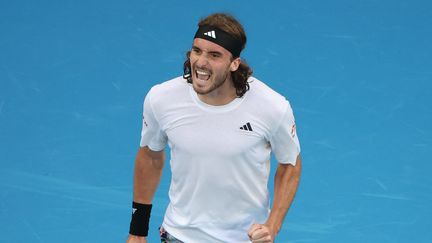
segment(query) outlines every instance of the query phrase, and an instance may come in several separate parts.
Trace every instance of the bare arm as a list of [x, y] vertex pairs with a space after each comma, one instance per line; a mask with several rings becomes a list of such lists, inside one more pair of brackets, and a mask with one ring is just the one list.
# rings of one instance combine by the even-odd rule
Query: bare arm
[[301, 171], [301, 159], [299, 154], [295, 166], [288, 164], [279, 164], [275, 175], [274, 188], [274, 195], [272, 209], [267, 221], [264, 225], [254, 224], [250, 230], [249, 233], [251, 239], [257, 239], [257, 242], [272, 242], [282, 226], [285, 216], [295, 196], [300, 179]]
[[[164, 151], [153, 151], [146, 147], [141, 147], [138, 152], [135, 161], [134, 180], [133, 201], [144, 204], [151, 204], [153, 197], [158, 186], [160, 181], [165, 160], [165, 155]], [[129, 235], [127, 243], [139, 242], [146, 243], [146, 237], [135, 236], [133, 235]]]
[[138, 150], [135, 162], [134, 179], [134, 183], [133, 200], [138, 203], [151, 204], [155, 192], [159, 184], [165, 160], [165, 155], [164, 151], [152, 151], [147, 147], [143, 147]]
[[273, 204], [270, 215], [266, 223], [272, 230], [274, 234], [278, 233], [281, 227], [286, 214], [295, 196], [298, 186], [300, 180], [301, 170], [301, 160], [300, 155], [297, 158], [296, 165], [294, 166], [287, 164], [279, 164], [276, 172], [274, 186], [274, 197]]

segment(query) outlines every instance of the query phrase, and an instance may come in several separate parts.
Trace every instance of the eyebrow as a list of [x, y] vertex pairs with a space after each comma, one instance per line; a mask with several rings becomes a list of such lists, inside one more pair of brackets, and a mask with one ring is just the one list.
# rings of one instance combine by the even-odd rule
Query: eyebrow
[[[222, 52], [216, 51], [208, 51], [209, 54], [216, 54], [221, 56], [224, 54]], [[202, 49], [194, 45], [193, 44], [192, 49], [198, 50], [202, 50]]]

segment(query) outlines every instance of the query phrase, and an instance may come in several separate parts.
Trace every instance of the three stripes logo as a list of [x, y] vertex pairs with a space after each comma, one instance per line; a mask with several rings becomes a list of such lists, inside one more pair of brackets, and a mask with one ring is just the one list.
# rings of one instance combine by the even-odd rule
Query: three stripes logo
[[246, 124], [239, 128], [242, 130], [249, 131], [253, 131], [253, 130], [250, 123], [248, 121]]
[[204, 35], [211, 37], [215, 39], [216, 39], [216, 35], [214, 30], [204, 33]]

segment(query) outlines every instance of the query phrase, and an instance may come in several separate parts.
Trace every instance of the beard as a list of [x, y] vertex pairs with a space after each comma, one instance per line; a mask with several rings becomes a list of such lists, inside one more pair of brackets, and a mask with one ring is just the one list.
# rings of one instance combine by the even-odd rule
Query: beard
[[[216, 74], [212, 72], [210, 73], [212, 73], [208, 80], [207, 79], [208, 84], [204, 87], [202, 88], [198, 86], [197, 82], [194, 82], [195, 79], [197, 79], [196, 72], [196, 67], [194, 66], [192, 70], [193, 70], [191, 74], [192, 81], [192, 85], [195, 92], [201, 95], [205, 95], [210, 93], [216, 90], [222, 86], [227, 80], [230, 74], [230, 71], [228, 70], [225, 72], [221, 74]], [[203, 70], [203, 67], [199, 69]]]

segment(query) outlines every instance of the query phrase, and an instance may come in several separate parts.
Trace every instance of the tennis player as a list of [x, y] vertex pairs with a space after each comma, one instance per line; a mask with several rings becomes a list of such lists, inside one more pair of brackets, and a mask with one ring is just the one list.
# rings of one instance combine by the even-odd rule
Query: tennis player
[[[294, 198], [299, 182], [301, 170], [300, 149], [293, 113], [289, 101], [252, 75], [252, 69], [241, 59], [240, 55], [246, 44], [246, 34], [241, 24], [232, 15], [217, 13], [206, 17], [200, 21], [184, 66], [184, 75], [152, 87], [146, 96], [144, 103], [144, 111], [140, 147], [136, 157], [134, 177], [133, 211], [127, 243], [147, 242], [150, 215], [154, 194], [159, 183], [165, 160], [164, 150], [168, 144], [171, 152], [170, 164], [172, 175], [169, 196], [170, 201], [159, 231], [162, 242], [207, 243], [230, 242], [240, 243], [247, 242], [273, 242], [282, 225], [285, 216]], [[278, 165], [274, 180], [274, 192], [271, 208], [268, 187], [271, 152], [275, 155]]]

